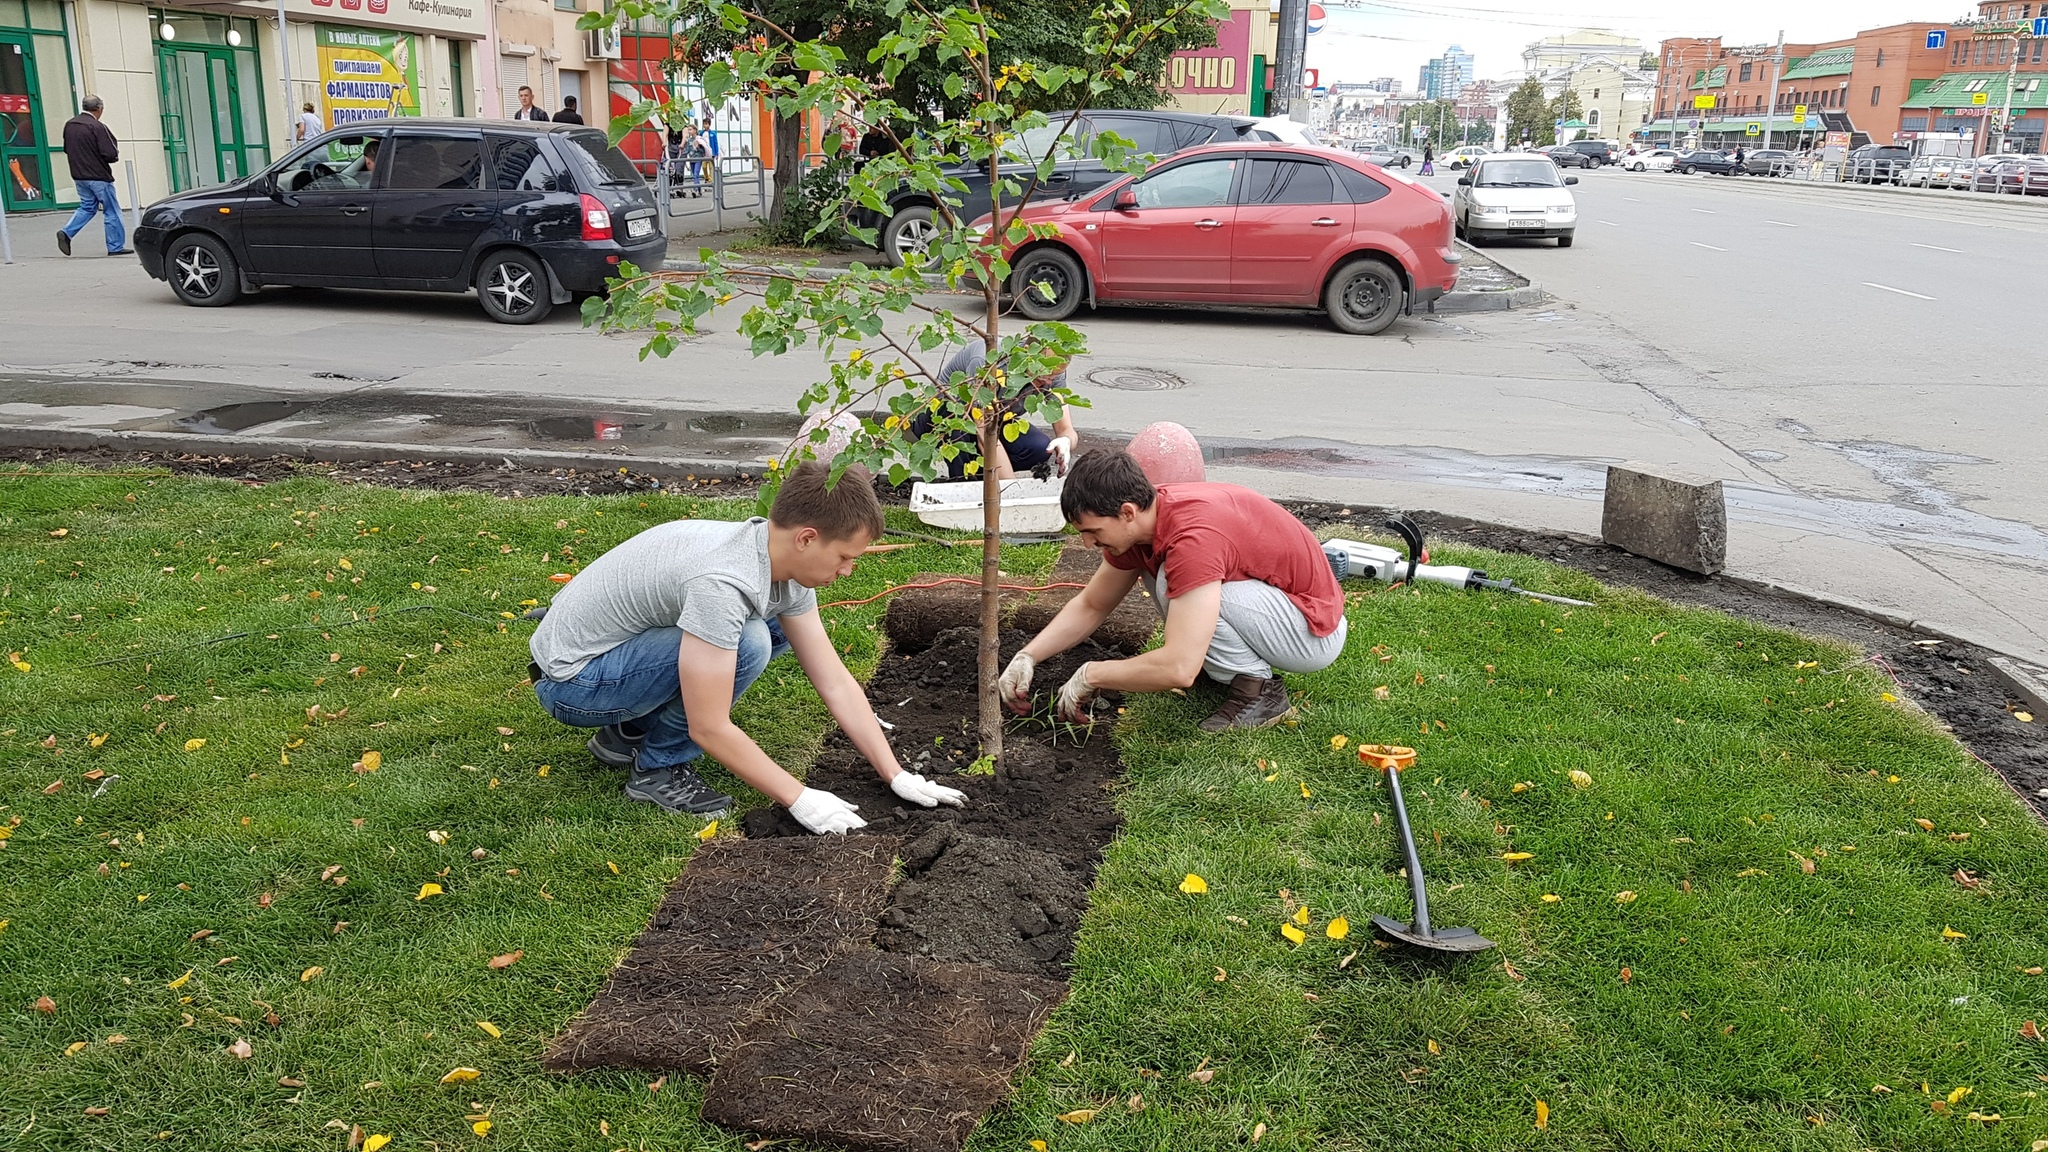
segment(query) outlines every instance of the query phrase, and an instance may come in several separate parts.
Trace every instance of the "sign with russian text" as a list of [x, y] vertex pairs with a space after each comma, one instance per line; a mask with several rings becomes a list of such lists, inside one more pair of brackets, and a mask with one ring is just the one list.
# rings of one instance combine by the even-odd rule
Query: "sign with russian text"
[[363, 28], [320, 25], [316, 27], [319, 73], [326, 128], [336, 128], [364, 121], [419, 115], [418, 42], [414, 34]]
[[1175, 52], [1168, 61], [1165, 88], [1176, 95], [1243, 94], [1248, 91], [1249, 73], [1250, 11], [1241, 9], [1232, 12], [1230, 18], [1216, 25], [1217, 44], [1212, 47]]

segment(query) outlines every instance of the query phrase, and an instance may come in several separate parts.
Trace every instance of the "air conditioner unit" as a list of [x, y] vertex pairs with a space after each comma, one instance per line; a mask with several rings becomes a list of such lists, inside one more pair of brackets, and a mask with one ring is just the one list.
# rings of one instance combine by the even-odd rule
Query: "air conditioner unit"
[[621, 36], [619, 26], [615, 24], [606, 28], [590, 30], [586, 35], [585, 57], [589, 59], [599, 59], [616, 60], [622, 58]]

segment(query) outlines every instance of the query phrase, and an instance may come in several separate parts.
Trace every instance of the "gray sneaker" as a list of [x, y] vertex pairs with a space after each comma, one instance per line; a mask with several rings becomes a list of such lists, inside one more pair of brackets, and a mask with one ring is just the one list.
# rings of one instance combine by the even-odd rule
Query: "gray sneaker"
[[617, 768], [630, 768], [634, 766], [643, 740], [629, 737], [617, 725], [599, 728], [586, 744], [593, 757], [606, 766]]
[[625, 784], [625, 793], [630, 799], [657, 804], [668, 811], [704, 816], [722, 816], [732, 805], [732, 797], [717, 792], [690, 768], [680, 766], [673, 768], [637, 771], [630, 774]]

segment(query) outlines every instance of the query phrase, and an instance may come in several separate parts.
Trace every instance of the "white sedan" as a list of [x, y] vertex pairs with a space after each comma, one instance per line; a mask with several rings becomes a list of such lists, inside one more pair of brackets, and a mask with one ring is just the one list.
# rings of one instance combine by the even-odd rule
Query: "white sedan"
[[1475, 244], [1485, 239], [1509, 236], [1556, 239], [1560, 248], [1572, 246], [1576, 225], [1576, 203], [1567, 186], [1577, 184], [1577, 177], [1564, 177], [1548, 156], [1536, 153], [1497, 153], [1480, 158], [1467, 175], [1460, 175], [1451, 203], [1456, 232]]
[[1635, 172], [1654, 171], [1671, 171], [1680, 153], [1671, 149], [1654, 149], [1624, 156], [1617, 162], [1627, 170]]

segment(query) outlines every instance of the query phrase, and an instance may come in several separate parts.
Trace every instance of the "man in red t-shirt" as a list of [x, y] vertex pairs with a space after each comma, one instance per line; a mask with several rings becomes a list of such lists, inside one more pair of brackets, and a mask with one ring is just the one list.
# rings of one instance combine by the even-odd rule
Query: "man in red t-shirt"
[[1162, 646], [1129, 659], [1082, 664], [1057, 695], [1056, 712], [1062, 719], [1086, 723], [1093, 698], [1100, 690], [1156, 691], [1192, 685], [1203, 671], [1230, 689], [1222, 707], [1199, 726], [1206, 732], [1267, 727], [1292, 715], [1287, 689], [1276, 671], [1311, 672], [1330, 666], [1342, 652], [1347, 634], [1342, 593], [1318, 540], [1302, 523], [1272, 501], [1239, 486], [1215, 483], [1170, 484], [1155, 489], [1134, 458], [1124, 451], [1094, 450], [1077, 458], [1062, 490], [1062, 512], [1084, 541], [1103, 552], [1103, 562], [1085, 588], [1009, 663], [998, 690], [1013, 711], [1028, 712], [1035, 664], [1086, 639], [1143, 576], [1166, 620]]

